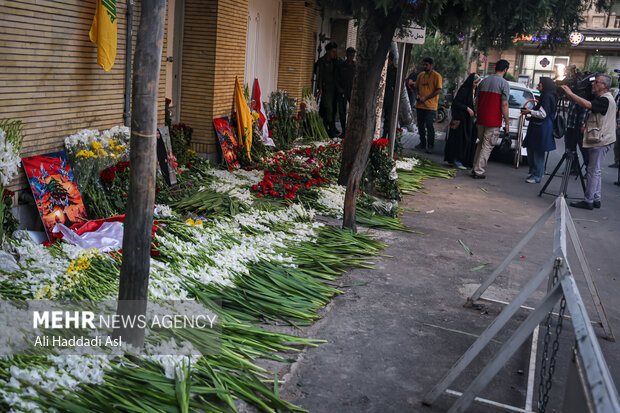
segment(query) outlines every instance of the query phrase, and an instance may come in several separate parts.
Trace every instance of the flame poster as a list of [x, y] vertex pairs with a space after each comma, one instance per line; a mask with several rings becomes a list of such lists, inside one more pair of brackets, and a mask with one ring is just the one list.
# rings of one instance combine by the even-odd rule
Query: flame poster
[[49, 239], [54, 225], [59, 222], [70, 228], [75, 223], [80, 222], [82, 218], [86, 218], [86, 212], [75, 180], [64, 151], [24, 158], [22, 160], [34, 198], [47, 234]]
[[237, 142], [235, 138], [227, 117], [214, 119], [214, 125], [223, 153], [225, 159], [229, 167], [235, 168], [239, 169], [240, 165], [235, 154], [235, 147], [237, 146]]

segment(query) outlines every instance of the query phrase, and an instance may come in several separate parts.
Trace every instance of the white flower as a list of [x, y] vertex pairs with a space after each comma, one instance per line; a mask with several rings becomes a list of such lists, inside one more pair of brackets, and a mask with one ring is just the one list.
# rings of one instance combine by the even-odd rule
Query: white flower
[[412, 157], [410, 158], [403, 158], [395, 161], [397, 171], [398, 170], [402, 170], [411, 171], [414, 167], [418, 166], [420, 162], [417, 158]]
[[160, 204], [156, 204], [155, 207], [154, 211], [154, 215], [158, 217], [170, 217], [174, 215], [173, 211], [172, 210], [168, 205]]
[[319, 109], [318, 104], [312, 95], [310, 95], [303, 99], [302, 101], [305, 105], [306, 106], [305, 111], [309, 113], [318, 113]]
[[347, 187], [331, 184], [330, 185], [324, 186], [319, 189], [319, 197], [317, 202], [321, 208], [321, 211], [327, 215], [335, 216], [337, 218], [342, 218], [344, 211], [344, 204], [346, 188]]
[[388, 176], [389, 179], [392, 180], [396, 180], [398, 177], [397, 168], [395, 167], [393, 167]]
[[6, 132], [0, 129], [0, 184], [5, 187], [9, 185], [12, 179], [19, 171], [21, 160], [18, 148], [14, 147], [12, 143], [6, 139]]

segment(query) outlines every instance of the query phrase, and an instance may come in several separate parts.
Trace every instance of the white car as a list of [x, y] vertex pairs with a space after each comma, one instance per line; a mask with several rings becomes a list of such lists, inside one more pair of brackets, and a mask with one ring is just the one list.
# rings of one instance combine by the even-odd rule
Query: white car
[[[510, 149], [507, 144], [502, 145], [502, 139], [497, 139], [495, 153], [499, 156], [508, 160], [509, 156], [511, 160], [515, 158], [514, 153], [518, 146], [517, 137], [519, 122], [521, 115], [520, 109], [523, 108], [527, 101], [533, 101], [526, 106], [531, 109], [535, 103], [533, 100], [535, 99], [534, 91], [521, 83], [513, 82], [508, 82], [510, 87], [509, 106], [509, 126]], [[524, 139], [527, 131], [528, 121], [524, 120], [521, 139]], [[527, 150], [521, 147], [521, 156], [527, 156]], [[502, 133], [505, 125], [503, 121], [502, 126]]]

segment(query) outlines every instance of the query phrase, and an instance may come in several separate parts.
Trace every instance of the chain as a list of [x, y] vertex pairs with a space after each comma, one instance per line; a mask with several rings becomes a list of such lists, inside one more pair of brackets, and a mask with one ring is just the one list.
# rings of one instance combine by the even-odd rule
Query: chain
[[[555, 336], [551, 350], [551, 355], [549, 358], [549, 345], [551, 336], [552, 320], [553, 316], [552, 311], [547, 315], [545, 335], [543, 341], [543, 348], [539, 382], [538, 409], [539, 413], [544, 413], [549, 400], [549, 393], [552, 387], [552, 382], [556, 364], [556, 358], [559, 347], [559, 338], [561, 334], [563, 326], [563, 318], [566, 307], [566, 301], [563, 294], [560, 303], [560, 309], [558, 315], [558, 319], [555, 330]], [[555, 286], [559, 280], [559, 276], [561, 259], [557, 259], [554, 266], [552, 285]], [[547, 359], [549, 359], [549, 366], [547, 370]]]

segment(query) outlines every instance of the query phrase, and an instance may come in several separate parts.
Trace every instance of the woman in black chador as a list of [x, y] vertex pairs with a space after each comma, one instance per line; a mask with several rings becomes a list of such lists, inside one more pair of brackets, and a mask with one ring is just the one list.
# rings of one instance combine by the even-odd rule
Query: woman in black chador
[[444, 156], [445, 161], [462, 169], [472, 166], [475, 147], [474, 120], [474, 95], [475, 89], [480, 81], [480, 76], [472, 72], [459, 89], [451, 107], [452, 119], [445, 147]]

